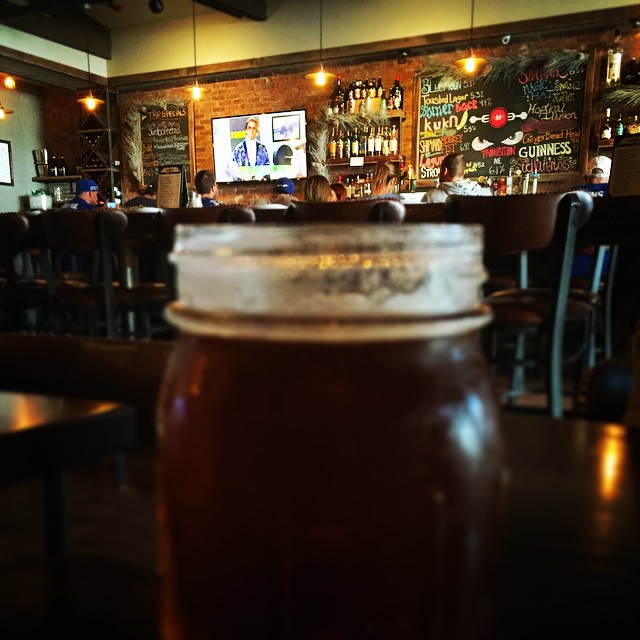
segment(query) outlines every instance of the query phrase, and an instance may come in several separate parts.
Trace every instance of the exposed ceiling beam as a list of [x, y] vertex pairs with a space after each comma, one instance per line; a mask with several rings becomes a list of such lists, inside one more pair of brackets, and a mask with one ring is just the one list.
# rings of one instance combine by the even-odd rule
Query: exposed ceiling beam
[[25, 3], [15, 4], [6, 0], [0, 0], [0, 22], [9, 24], [7, 21], [17, 18], [53, 12], [67, 11], [70, 9], [82, 10], [84, 5], [89, 5], [100, 4], [109, 5], [113, 3], [113, 0], [88, 0], [84, 1], [76, 0], [56, 0], [54, 3], [49, 0], [30, 0]]
[[267, 0], [195, 0], [200, 4], [223, 12], [235, 17], [241, 18], [245, 17], [258, 21], [266, 21], [268, 16], [267, 5]]
[[106, 59], [111, 59], [112, 55], [110, 30], [88, 15], [82, 9], [68, 8], [57, 9], [26, 16], [17, 17], [5, 20], [0, 18], [0, 22], [11, 28], [31, 34], [53, 42], [85, 52], [89, 50], [90, 54]]

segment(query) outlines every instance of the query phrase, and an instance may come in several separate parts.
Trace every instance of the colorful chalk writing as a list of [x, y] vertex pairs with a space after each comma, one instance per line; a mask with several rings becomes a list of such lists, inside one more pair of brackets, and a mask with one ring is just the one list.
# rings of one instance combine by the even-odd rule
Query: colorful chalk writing
[[145, 105], [140, 108], [140, 116], [143, 172], [145, 185], [151, 183], [157, 176], [159, 167], [169, 165], [189, 165], [189, 140], [188, 113], [186, 105], [167, 104], [162, 106], [156, 105]]
[[466, 173], [469, 177], [507, 175], [510, 170], [531, 173], [579, 172], [581, 145], [581, 124], [584, 98], [585, 68], [584, 64], [580, 69], [566, 72], [554, 68], [530, 69], [516, 76], [508, 83], [490, 83], [482, 80], [466, 79], [445, 80], [439, 77], [419, 76], [420, 97], [416, 130], [418, 134], [416, 163], [419, 179], [428, 180], [437, 178], [444, 155], [458, 151], [464, 153], [467, 162]]

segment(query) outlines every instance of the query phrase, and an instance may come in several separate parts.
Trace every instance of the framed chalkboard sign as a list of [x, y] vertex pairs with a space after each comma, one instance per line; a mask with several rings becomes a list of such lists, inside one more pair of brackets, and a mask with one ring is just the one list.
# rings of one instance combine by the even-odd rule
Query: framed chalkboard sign
[[582, 125], [585, 94], [586, 62], [568, 70], [551, 66], [532, 68], [509, 75], [502, 74], [499, 81], [490, 81], [487, 77], [475, 79], [471, 78], [434, 77], [424, 74], [418, 76], [419, 100], [416, 127], [418, 180], [425, 181], [437, 179], [443, 156], [453, 152], [463, 152], [467, 163], [466, 175], [470, 177], [507, 175], [510, 170], [524, 173], [555, 174], [580, 173], [583, 160]]
[[186, 104], [171, 104], [155, 105], [150, 104], [140, 106], [140, 133], [142, 149], [142, 168], [144, 184], [149, 184], [157, 178], [159, 167], [169, 165], [186, 166], [188, 171], [190, 154], [189, 149], [189, 133], [188, 110]]

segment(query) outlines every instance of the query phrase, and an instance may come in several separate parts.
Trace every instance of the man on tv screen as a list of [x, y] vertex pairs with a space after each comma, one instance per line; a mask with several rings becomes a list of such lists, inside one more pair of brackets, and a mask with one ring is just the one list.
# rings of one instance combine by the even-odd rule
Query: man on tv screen
[[258, 119], [254, 117], [249, 117], [245, 123], [245, 139], [237, 145], [233, 152], [234, 160], [238, 166], [261, 166], [270, 164], [267, 148], [257, 140], [259, 129]]

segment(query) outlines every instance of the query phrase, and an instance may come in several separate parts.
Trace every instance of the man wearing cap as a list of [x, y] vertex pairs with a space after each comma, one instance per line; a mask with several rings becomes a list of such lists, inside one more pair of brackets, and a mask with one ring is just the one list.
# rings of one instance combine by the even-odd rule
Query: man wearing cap
[[585, 175], [585, 184], [579, 189], [588, 191], [591, 195], [595, 197], [608, 195], [608, 184], [611, 166], [611, 159], [606, 156], [595, 156], [587, 165], [587, 175]]
[[281, 178], [273, 183], [272, 189], [274, 196], [271, 200], [273, 204], [279, 204], [288, 205], [293, 201], [297, 201], [297, 199], [294, 195], [294, 182], [288, 178]]
[[98, 202], [98, 187], [96, 182], [87, 178], [81, 178], [76, 184], [76, 194], [74, 198], [61, 206], [62, 209], [89, 210], [96, 209]]

